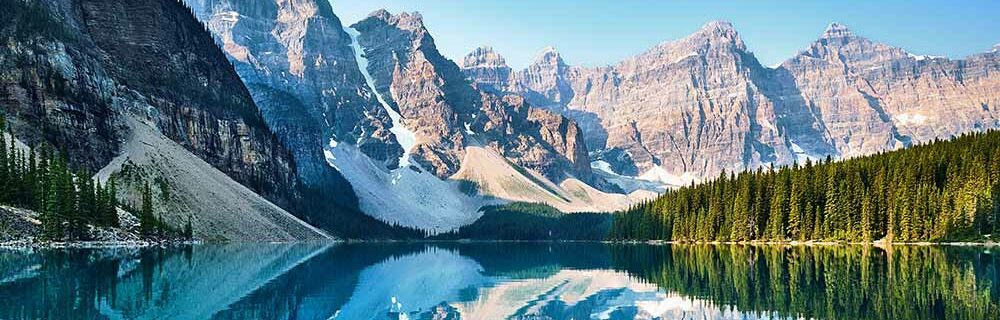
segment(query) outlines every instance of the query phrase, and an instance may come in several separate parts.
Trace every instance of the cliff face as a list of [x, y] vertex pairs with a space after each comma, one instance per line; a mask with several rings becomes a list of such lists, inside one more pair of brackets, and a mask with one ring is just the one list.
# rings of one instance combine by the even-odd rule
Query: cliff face
[[295, 190], [295, 169], [291, 156], [268, 129], [250, 95], [222, 53], [215, 47], [211, 37], [183, 5], [168, 1], [79, 1], [77, 7], [81, 30], [91, 38], [101, 52], [104, 64], [121, 84], [145, 97], [152, 107], [129, 111], [152, 120], [162, 133], [239, 182], [281, 205], [290, 205], [295, 194], [289, 194], [289, 190]]
[[807, 49], [781, 65], [775, 72], [788, 72], [801, 93], [801, 98], [825, 127], [830, 139], [841, 156], [854, 156], [901, 147], [938, 138], [947, 138], [966, 132], [999, 127], [1000, 112], [989, 107], [995, 106], [1000, 95], [995, 91], [1000, 85], [1000, 62], [995, 52], [974, 55], [965, 60], [953, 61], [945, 58], [913, 55], [903, 50], [860, 37], [842, 25], [833, 24]]
[[388, 129], [390, 122], [388, 115], [379, 105], [357, 66], [350, 38], [326, 1], [305, 0], [283, 1], [208, 0], [186, 1], [216, 36], [263, 111], [265, 117], [276, 133], [295, 153], [300, 166], [300, 175], [305, 183], [314, 184], [329, 180], [327, 171], [332, 171], [323, 158], [322, 147], [328, 139], [356, 142], [364, 153], [388, 167], [394, 167], [402, 152], [393, 135]]
[[745, 167], [774, 162], [789, 151], [783, 145], [778, 129], [772, 124], [777, 120], [774, 108], [753, 75], [762, 69], [729, 23], [716, 22], [707, 25], [696, 33], [682, 40], [662, 44], [642, 54], [610, 67], [586, 68], [568, 66], [554, 49], [548, 48], [540, 54], [534, 63], [524, 70], [514, 73], [505, 91], [518, 93], [534, 103], [563, 113], [580, 123], [587, 138], [587, 146], [594, 150], [608, 150], [612, 155], [624, 151], [628, 156], [614, 156], [613, 166], [625, 169], [635, 165], [640, 172], [660, 167], [679, 176], [683, 174], [700, 176], [714, 174], [723, 169], [738, 170]]
[[808, 158], [849, 157], [893, 149], [936, 138], [945, 138], [969, 131], [1000, 127], [996, 108], [998, 77], [996, 52], [979, 54], [960, 61], [913, 55], [896, 48], [860, 37], [843, 26], [834, 24], [807, 50], [773, 69], [761, 66], [728, 22], [712, 22], [684, 39], [660, 44], [644, 53], [611, 66], [592, 68], [568, 66], [552, 48], [545, 49], [532, 65], [523, 70], [506, 72], [506, 65], [488, 62], [503, 60], [493, 50], [479, 49], [467, 56], [464, 71], [471, 80], [498, 92], [517, 93], [533, 104], [563, 113], [581, 125], [594, 159], [608, 162], [619, 173], [640, 173], [677, 182], [717, 175], [722, 170], [741, 170], [774, 164], [785, 165]]
[[[572, 176], [588, 182], [593, 178], [586, 158], [587, 150], [579, 130], [573, 122], [559, 115], [532, 108], [522, 99], [478, 91], [468, 82], [459, 67], [439, 53], [419, 14], [402, 13], [394, 16], [383, 10], [376, 12], [351, 27], [361, 32], [357, 38], [368, 60], [367, 71], [373, 78], [375, 87], [385, 99], [388, 106], [401, 114], [401, 124], [416, 135], [416, 144], [410, 152], [414, 161], [443, 179], [458, 172], [467, 146], [478, 145], [488, 146], [516, 164], [541, 172], [548, 178], [558, 182]], [[487, 55], [479, 63], [490, 65], [503, 65], [503, 61]]]
[[[305, 230], [304, 237], [324, 237], [270, 202], [285, 208], [296, 208], [301, 197], [293, 158], [266, 126], [250, 95], [227, 60], [189, 10], [176, 1], [152, 0], [126, 1], [102, 0], [62, 1], [27, 1], [3, 0], [5, 24], [1, 35], [5, 44], [0, 50], [2, 73], [0, 103], [18, 138], [34, 145], [45, 144], [64, 151], [74, 166], [100, 172], [101, 180], [115, 174], [123, 178], [121, 195], [134, 205], [139, 188], [145, 183], [161, 182], [157, 192], [164, 195], [156, 206], [166, 220], [177, 225], [191, 219], [199, 237], [220, 237], [214, 224], [223, 221], [244, 221], [227, 227], [239, 239], [302, 239], [282, 232], [296, 227]], [[242, 200], [218, 197], [226, 194], [260, 195], [264, 198], [241, 198], [251, 205], [244, 210], [216, 210], [211, 207], [237, 204], [223, 201], [196, 207], [194, 199]], [[213, 190], [170, 183], [203, 179]], [[161, 148], [129, 147], [155, 140], [162, 144]], [[271, 234], [261, 230], [266, 226], [280, 232]], [[191, 175], [198, 170], [205, 175]]]

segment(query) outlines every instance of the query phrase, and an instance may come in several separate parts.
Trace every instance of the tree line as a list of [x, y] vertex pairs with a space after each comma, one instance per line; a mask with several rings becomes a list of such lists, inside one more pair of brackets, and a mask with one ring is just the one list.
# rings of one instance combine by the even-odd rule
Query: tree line
[[971, 133], [948, 141], [939, 140], [909, 148], [835, 162], [830, 158], [815, 163], [810, 160], [787, 167], [763, 169], [736, 174], [724, 172], [714, 180], [672, 191], [653, 200], [616, 213], [609, 238], [613, 240], [734, 241], [805, 241], [812, 240], [866, 242], [881, 240], [898, 242], [978, 240], [1000, 233], [1000, 132]]
[[706, 300], [706, 305], [715, 305], [724, 310], [731, 308], [751, 317], [783, 319], [1000, 319], [1000, 291], [997, 287], [999, 255], [974, 247], [926, 246], [801, 246], [678, 244], [668, 246], [614, 245], [611, 251], [614, 267], [655, 285], [665, 291]]
[[[13, 132], [6, 125], [5, 117], [0, 114], [0, 132], [9, 132], [10, 140], [0, 136], [0, 204], [32, 210], [38, 212], [43, 237], [50, 240], [88, 240], [85, 228], [89, 225], [100, 227], [121, 227], [117, 208], [127, 206], [119, 201], [117, 185], [112, 177], [106, 185], [92, 179], [92, 175], [85, 169], [74, 171], [69, 167], [65, 153], [56, 153], [52, 148], [44, 146], [39, 150], [19, 148], [15, 144]], [[142, 207], [138, 210], [129, 208], [138, 215], [140, 226], [140, 234], [145, 237], [161, 237], [179, 234], [190, 237], [190, 221], [182, 232], [170, 228], [154, 215], [151, 191], [147, 185], [143, 191]]]

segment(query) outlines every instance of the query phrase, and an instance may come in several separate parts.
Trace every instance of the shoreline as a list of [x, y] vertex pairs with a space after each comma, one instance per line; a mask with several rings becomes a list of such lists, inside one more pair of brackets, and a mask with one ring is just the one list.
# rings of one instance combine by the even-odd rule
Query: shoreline
[[662, 240], [630, 241], [567, 240], [460, 240], [342, 240], [320, 241], [224, 241], [220, 242], [204, 241], [173, 241], [169, 240], [159, 241], [84, 241], [62, 242], [42, 242], [27, 240], [4, 241], [0, 243], [0, 249], [22, 249], [26, 248], [43, 249], [94, 249], [117, 248], [144, 248], [183, 245], [242, 244], [298, 244], [321, 243], [335, 244], [424, 243], [489, 243], [506, 244], [529, 243], [586, 243], [632, 245], [737, 245], [760, 246], [803, 246], [807, 247], [820, 246], [865, 246], [880, 247], [903, 246], [955, 246], [978, 247], [1000, 247], [1000, 242], [989, 241], [981, 242], [960, 241], [950, 242], [886, 242], [882, 241], [864, 242], [810, 241], [792, 241], [788, 242], [774, 241], [666, 241]]

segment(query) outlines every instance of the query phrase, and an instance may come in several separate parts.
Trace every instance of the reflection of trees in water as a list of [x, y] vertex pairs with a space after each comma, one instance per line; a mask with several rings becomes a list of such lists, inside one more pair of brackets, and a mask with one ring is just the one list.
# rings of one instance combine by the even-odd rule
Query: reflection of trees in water
[[616, 267], [656, 284], [666, 290], [731, 306], [743, 311], [765, 313], [773, 311], [782, 316], [829, 319], [1000, 319], [1000, 280], [997, 268], [1000, 263], [1000, 256], [983, 252], [982, 248], [926, 247], [898, 246], [887, 249], [857, 246], [817, 247], [780, 247], [724, 245], [672, 245], [668, 246], [616, 246], [612, 251]]
[[120, 270], [127, 272], [138, 252], [137, 250], [121, 249], [93, 250], [89, 248], [75, 250], [42, 250], [0, 251], [0, 270], [23, 275], [16, 280], [0, 283], [0, 319], [102, 319], [108, 317], [100, 313], [100, 304], [115, 300], [118, 295], [118, 274]]
[[[1000, 319], [1000, 257], [978, 248], [898, 246], [886, 249], [860, 246], [794, 247], [719, 245], [673, 245], [669, 246], [536, 243], [507, 244], [489, 243], [437, 243], [429, 244], [346, 244], [329, 247], [313, 245], [237, 245], [154, 248], [146, 249], [0, 250], [0, 319], [47, 318], [156, 318], [171, 317], [229, 319], [266, 318], [329, 318], [357, 294], [360, 273], [370, 267], [407, 256], [445, 249], [476, 261], [482, 268], [482, 275], [500, 281], [549, 278], [564, 269], [593, 270], [619, 269], [671, 292], [752, 313], [827, 319]], [[608, 289], [569, 306], [556, 299], [547, 300], [537, 312], [568, 317], [579, 316], [621, 294]], [[458, 312], [446, 301], [438, 307], [410, 315], [411, 319], [455, 319]], [[479, 300], [480, 285], [460, 289], [458, 301]]]
[[24, 259], [37, 261], [37, 267], [30, 265], [23, 267], [35, 271], [29, 276], [0, 284], [0, 319], [99, 319], [118, 318], [137, 319], [160, 318], [207, 318], [265, 283], [325, 247], [313, 245], [258, 245], [191, 246], [138, 249], [82, 249], [23, 251], [0, 251], [0, 270], [11, 269], [12, 262]]

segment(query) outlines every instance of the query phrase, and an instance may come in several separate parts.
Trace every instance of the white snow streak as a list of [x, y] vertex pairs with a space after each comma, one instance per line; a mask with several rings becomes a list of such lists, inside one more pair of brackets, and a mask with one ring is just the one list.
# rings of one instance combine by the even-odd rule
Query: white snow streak
[[815, 162], [820, 158], [806, 152], [803, 148], [794, 142], [789, 141], [790, 146], [798, 164], [804, 164], [808, 160]]
[[900, 125], [921, 125], [925, 123], [928, 118], [927, 116], [920, 114], [900, 114], [894, 117]]
[[369, 63], [357, 39], [359, 32], [350, 28], [343, 29], [351, 36], [351, 44], [358, 66], [366, 81], [368, 87], [385, 110], [389, 115], [392, 121], [390, 131], [396, 136], [397, 142], [404, 150], [399, 162], [399, 167], [405, 167], [409, 165], [409, 154], [416, 142], [416, 135], [410, 130], [403, 125], [402, 117], [397, 111], [390, 107], [382, 95], [376, 88], [373, 78], [367, 68]]
[[676, 175], [667, 171], [660, 166], [655, 166], [639, 176], [638, 179], [650, 181], [656, 181], [665, 183], [669, 185], [678, 186], [684, 186], [689, 185], [693, 182], [699, 181], [700, 179], [694, 172], [685, 172], [679, 175]]

